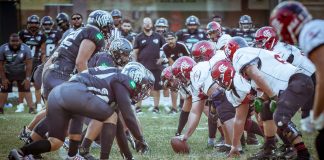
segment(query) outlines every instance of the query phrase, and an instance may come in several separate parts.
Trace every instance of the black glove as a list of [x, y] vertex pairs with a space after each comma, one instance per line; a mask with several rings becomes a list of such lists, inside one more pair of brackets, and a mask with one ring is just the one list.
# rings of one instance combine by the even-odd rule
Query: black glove
[[142, 153], [140, 154], [145, 154], [149, 151], [149, 147], [147, 143], [146, 144], [145, 140], [141, 141], [137, 140], [135, 140], [135, 147], [136, 151]]

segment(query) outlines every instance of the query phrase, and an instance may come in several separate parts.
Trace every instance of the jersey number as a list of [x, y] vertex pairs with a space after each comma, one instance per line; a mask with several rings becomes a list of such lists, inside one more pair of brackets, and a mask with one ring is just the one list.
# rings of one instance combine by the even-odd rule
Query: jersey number
[[54, 49], [55, 48], [55, 44], [47, 44], [46, 47], [46, 56], [49, 57]]
[[286, 64], [287, 62], [281, 58], [279, 54], [274, 54], [274, 58], [278, 61], [283, 64]]

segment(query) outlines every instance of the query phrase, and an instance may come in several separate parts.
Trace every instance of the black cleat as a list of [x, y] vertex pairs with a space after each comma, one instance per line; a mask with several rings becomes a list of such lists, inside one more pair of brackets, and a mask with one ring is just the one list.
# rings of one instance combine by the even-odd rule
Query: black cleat
[[34, 108], [29, 108], [29, 113], [32, 114], [36, 114], [37, 113]]
[[15, 149], [11, 150], [8, 156], [8, 159], [11, 160], [24, 160], [24, 155], [21, 150], [20, 150]]
[[248, 133], [247, 135], [246, 142], [247, 145], [259, 145], [259, 143], [257, 137], [256, 138], [255, 134]]

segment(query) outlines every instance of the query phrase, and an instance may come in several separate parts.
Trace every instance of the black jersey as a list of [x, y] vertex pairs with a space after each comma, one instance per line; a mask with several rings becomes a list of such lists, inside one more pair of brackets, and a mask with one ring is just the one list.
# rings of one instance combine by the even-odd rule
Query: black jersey
[[175, 47], [173, 48], [168, 45], [169, 44], [164, 44], [162, 47], [163, 50], [167, 58], [171, 58], [174, 62], [176, 60], [180, 57], [185, 56], [189, 56], [190, 54], [190, 52], [185, 44], [181, 42], [176, 42]]
[[88, 67], [91, 68], [99, 66], [111, 67], [115, 67], [115, 64], [111, 56], [111, 55], [106, 52], [98, 52], [100, 53], [96, 53], [93, 57], [92, 56], [88, 63]]
[[46, 42], [46, 37], [42, 31], [39, 31], [34, 35], [26, 29], [23, 30], [19, 32], [19, 36], [23, 43], [24, 43], [29, 46], [29, 47], [31, 51], [32, 57], [36, 59], [41, 59], [41, 45]]
[[112, 87], [115, 83], [119, 83], [123, 85], [129, 92], [133, 91], [135, 82], [128, 76], [120, 72], [122, 71], [118, 69], [113, 67], [96, 67], [94, 68], [90, 68], [87, 70], [82, 72], [82, 73], [72, 76], [69, 81], [74, 82], [79, 82], [85, 84], [88, 90], [89, 91], [98, 96], [102, 99], [109, 103], [114, 102], [115, 102], [115, 96], [113, 92]]
[[126, 32], [121, 32], [121, 36], [126, 39], [132, 43], [134, 41], [137, 34], [133, 32], [125, 33]]
[[207, 40], [207, 37], [204, 31], [200, 29], [197, 29], [194, 33], [190, 33], [189, 34], [188, 29], [182, 29], [176, 33], [177, 37], [178, 37], [178, 41], [180, 41], [184, 42], [190, 51], [191, 51], [192, 48], [194, 44], [202, 40]]
[[83, 40], [86, 39], [90, 40], [96, 44], [96, 48], [93, 54], [101, 50], [105, 45], [104, 37], [102, 33], [100, 32], [98, 28], [89, 25], [85, 27], [82, 27], [72, 32], [68, 35], [63, 40], [55, 51], [57, 54], [52, 62], [58, 65], [56, 66], [64, 67], [64, 71], [68, 74], [72, 73], [73, 70], [75, 66], [75, 62], [78, 54], [80, 45]]
[[53, 51], [58, 44], [58, 43], [62, 36], [60, 32], [57, 30], [52, 29], [49, 33], [45, 33], [46, 39], [45, 43], [46, 47], [46, 57], [50, 57], [53, 53]]
[[256, 29], [254, 28], [250, 29], [246, 31], [243, 30], [239, 28], [235, 28], [237, 29], [234, 29], [232, 34], [234, 35], [232, 36], [239, 36], [243, 38], [247, 41], [250, 46], [252, 45], [255, 39], [255, 35]]

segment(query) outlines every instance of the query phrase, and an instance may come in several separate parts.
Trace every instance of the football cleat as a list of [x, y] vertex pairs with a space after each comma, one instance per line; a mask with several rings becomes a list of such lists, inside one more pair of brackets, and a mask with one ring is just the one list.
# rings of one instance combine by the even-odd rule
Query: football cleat
[[25, 155], [23, 154], [21, 150], [14, 149], [12, 150], [11, 150], [8, 156], [8, 159], [11, 160], [24, 160]]
[[26, 143], [28, 143], [28, 140], [32, 131], [31, 131], [25, 126], [23, 126], [23, 128], [18, 136], [18, 138]]

